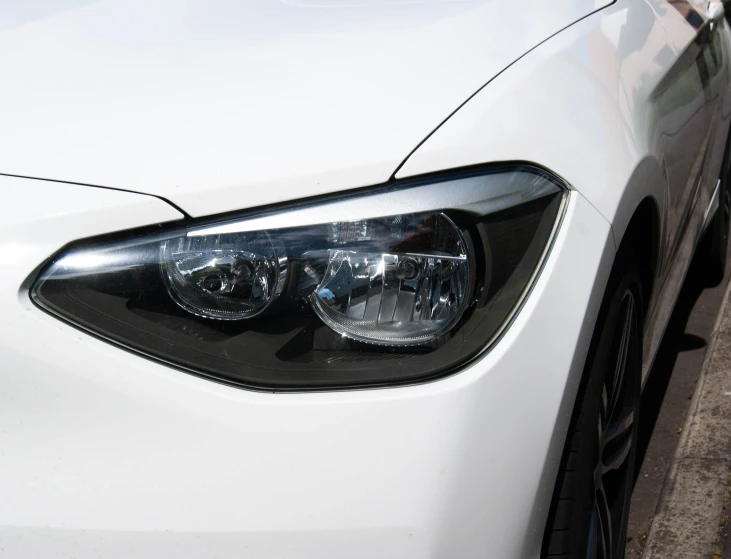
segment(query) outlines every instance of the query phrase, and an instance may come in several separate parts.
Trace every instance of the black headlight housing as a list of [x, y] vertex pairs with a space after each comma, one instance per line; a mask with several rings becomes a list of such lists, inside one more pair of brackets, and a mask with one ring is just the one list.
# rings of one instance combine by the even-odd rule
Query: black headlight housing
[[45, 267], [31, 288], [31, 298], [41, 308], [104, 339], [189, 372], [242, 387], [272, 391], [325, 390], [414, 383], [449, 374], [485, 350], [500, 336], [535, 281], [560, 223], [569, 190], [549, 172], [529, 165], [495, 167], [395, 183], [327, 201], [296, 203], [284, 208], [219, 220], [196, 221], [151, 235], [121, 235], [118, 239], [90, 240], [65, 248]]

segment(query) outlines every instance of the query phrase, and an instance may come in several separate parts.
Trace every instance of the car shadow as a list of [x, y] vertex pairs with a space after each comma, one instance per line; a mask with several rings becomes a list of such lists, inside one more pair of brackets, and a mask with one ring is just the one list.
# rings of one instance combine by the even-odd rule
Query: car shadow
[[[681, 353], [706, 347], [708, 340], [688, 332], [689, 319], [700, 297], [706, 289], [717, 287], [709, 284], [704, 280], [702, 255], [697, 254], [692, 261], [680, 292], [653, 365], [644, 388], [641, 403], [641, 417], [639, 421], [637, 455], [635, 470], [635, 482], [638, 477], [670, 383], [678, 358]], [[707, 329], [709, 336], [713, 325], [709, 324]], [[724, 279], [719, 285], [723, 285], [728, 280]]]

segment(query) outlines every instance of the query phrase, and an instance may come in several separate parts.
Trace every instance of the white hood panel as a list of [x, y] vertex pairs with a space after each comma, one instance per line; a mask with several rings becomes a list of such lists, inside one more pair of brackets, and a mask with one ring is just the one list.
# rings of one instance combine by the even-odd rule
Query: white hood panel
[[410, 152], [463, 102], [510, 63], [556, 32], [611, 0], [502, 0], [411, 2], [276, 2], [272, 0], [119, 0], [26, 1], [5, 6], [0, 17], [0, 173], [116, 187], [165, 197], [196, 217], [387, 181]]

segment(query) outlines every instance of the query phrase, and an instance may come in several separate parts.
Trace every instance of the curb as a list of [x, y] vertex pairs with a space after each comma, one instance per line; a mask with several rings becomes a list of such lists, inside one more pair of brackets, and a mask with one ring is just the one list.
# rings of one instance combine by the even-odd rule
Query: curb
[[731, 292], [731, 282], [724, 293], [722, 305], [711, 333], [706, 353], [679, 442], [668, 471], [641, 559], [685, 559], [718, 557], [717, 540], [731, 464], [731, 308], [728, 303]]

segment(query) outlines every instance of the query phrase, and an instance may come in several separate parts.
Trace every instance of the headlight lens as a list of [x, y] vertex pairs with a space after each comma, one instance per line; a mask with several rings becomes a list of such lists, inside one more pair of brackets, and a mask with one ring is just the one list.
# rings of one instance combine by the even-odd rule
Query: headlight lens
[[413, 382], [447, 373], [485, 349], [514, 313], [540, 267], [560, 217], [566, 191], [558, 180], [544, 171], [526, 166], [510, 169], [500, 168], [438, 181], [409, 181], [367, 194], [244, 218], [177, 229], [168, 234], [89, 243], [63, 251], [43, 272], [30, 291], [34, 300], [45, 309], [111, 341], [194, 372], [246, 387], [279, 390], [323, 389]]

